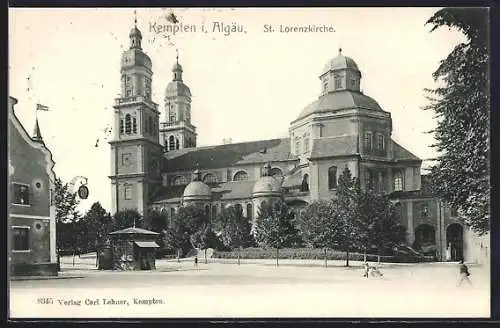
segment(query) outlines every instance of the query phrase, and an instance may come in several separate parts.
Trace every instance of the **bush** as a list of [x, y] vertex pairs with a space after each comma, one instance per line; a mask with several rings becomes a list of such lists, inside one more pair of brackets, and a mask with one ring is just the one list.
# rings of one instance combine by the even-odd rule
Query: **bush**
[[[318, 260], [324, 259], [324, 250], [317, 248], [285, 248], [279, 250], [279, 258], [282, 259]], [[241, 250], [240, 257], [242, 259], [276, 259], [276, 249], [268, 248], [246, 248]], [[380, 256], [381, 262], [390, 263], [407, 263], [428, 262], [434, 259], [431, 257], [419, 258], [409, 255], [397, 255], [393, 256]], [[215, 250], [212, 258], [231, 259], [236, 259], [238, 256], [237, 250], [229, 251], [219, 251]], [[346, 260], [346, 252], [334, 250], [327, 250], [327, 260]], [[360, 253], [349, 253], [349, 259], [355, 261], [364, 261], [364, 254]], [[378, 261], [378, 255], [367, 254], [367, 261]]]

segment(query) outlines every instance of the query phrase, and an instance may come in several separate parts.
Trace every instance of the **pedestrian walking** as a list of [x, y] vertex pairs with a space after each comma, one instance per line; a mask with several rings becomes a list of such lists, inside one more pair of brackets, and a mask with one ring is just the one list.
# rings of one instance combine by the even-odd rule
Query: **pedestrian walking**
[[368, 278], [369, 274], [370, 268], [369, 264], [365, 261], [364, 266], [364, 272], [363, 276], [366, 278]]
[[198, 266], [198, 258], [196, 255], [194, 259], [194, 264], [197, 269]]
[[457, 286], [458, 286], [462, 285], [463, 281], [467, 281], [468, 284], [472, 286], [472, 283], [469, 277], [470, 275], [470, 271], [469, 273], [468, 267], [464, 262], [463, 258], [459, 263], [460, 264], [459, 269], [459, 278]]

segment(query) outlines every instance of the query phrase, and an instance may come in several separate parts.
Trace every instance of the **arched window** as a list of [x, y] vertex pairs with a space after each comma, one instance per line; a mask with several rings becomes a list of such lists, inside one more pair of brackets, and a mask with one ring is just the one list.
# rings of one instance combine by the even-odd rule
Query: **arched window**
[[180, 147], [178, 146], [180, 146], [179, 141], [179, 139], [176, 139], [175, 144], [175, 148], [177, 151]]
[[252, 211], [253, 207], [251, 203], [248, 203], [246, 206], [247, 215], [247, 219], [251, 220], [253, 217], [253, 213]]
[[385, 144], [384, 135], [382, 134], [378, 134], [377, 137], [377, 149], [383, 151], [385, 148]]
[[329, 189], [333, 189], [337, 188], [337, 167], [335, 166], [333, 166], [328, 169], [328, 187]]
[[235, 204], [235, 206], [236, 212], [239, 217], [242, 216], [243, 212], [243, 208], [241, 204]]
[[212, 205], [212, 220], [215, 220], [217, 216], [217, 205]]
[[304, 174], [301, 185], [301, 187], [300, 191], [305, 192], [309, 191], [309, 176], [308, 174]]
[[233, 181], [237, 181], [248, 180], [248, 174], [244, 171], [239, 171], [234, 175], [233, 180]]
[[148, 118], [149, 130], [152, 135], [154, 132], [153, 124], [153, 120], [152, 117], [150, 117]]
[[148, 123], [145, 117], [143, 121], [144, 122], [143, 125], [144, 132], [147, 133], [149, 132], [148, 128], [148, 124], [146, 123]]
[[295, 142], [296, 154], [299, 154], [300, 152], [300, 139], [299, 137], [295, 137]]
[[132, 120], [132, 130], [134, 134], [137, 133], [137, 121], [135, 117], [133, 117]]
[[366, 170], [365, 173], [365, 188], [368, 189], [373, 189], [373, 175], [371, 171], [370, 170]]
[[394, 191], [401, 191], [404, 189], [403, 176], [401, 171], [397, 171], [394, 175]]
[[377, 177], [377, 183], [376, 188], [377, 186], [377, 192], [384, 192], [385, 188], [384, 183], [384, 174], [382, 172], [378, 172]]
[[208, 219], [211, 220], [210, 215], [211, 211], [210, 213], [210, 207], [209, 205], [205, 205], [205, 214]]
[[183, 176], [176, 176], [172, 181], [172, 185], [177, 186], [187, 185], [187, 179]]
[[170, 210], [170, 213], [172, 219], [175, 215], [175, 208], [172, 207]]
[[276, 168], [272, 168], [270, 171], [270, 175], [275, 177], [279, 178], [283, 176], [283, 174], [281, 170], [282, 169]]
[[125, 132], [126, 134], [130, 134], [131, 132], [131, 116], [130, 114], [126, 114], [125, 119]]
[[120, 119], [120, 128], [119, 126], [120, 130], [120, 134], [123, 134], [124, 132], [124, 120], [122, 119]]
[[304, 145], [303, 149], [304, 147], [304, 153], [308, 152], [309, 150], [309, 135], [307, 134], [305, 136], [304, 134], [304, 139], [303, 141]]
[[425, 218], [429, 216], [429, 205], [427, 204], [421, 204], [420, 207], [420, 217]]
[[338, 75], [335, 75], [334, 78], [334, 85], [336, 90], [342, 88], [342, 76]]
[[175, 148], [175, 140], [174, 136], [170, 136], [169, 139], [169, 150], [174, 150]]
[[124, 199], [127, 200], [131, 200], [132, 198], [132, 185], [130, 184], [125, 184], [124, 187]]
[[216, 183], [217, 181], [217, 177], [213, 174], [210, 173], [206, 174], [203, 178], [203, 182], [207, 184]]
[[145, 93], [146, 99], [151, 99], [151, 79], [147, 78], [145, 80]]
[[367, 151], [371, 151], [373, 147], [372, 146], [373, 140], [372, 142], [373, 136], [373, 135], [371, 131], [366, 131], [364, 135], [364, 150]]

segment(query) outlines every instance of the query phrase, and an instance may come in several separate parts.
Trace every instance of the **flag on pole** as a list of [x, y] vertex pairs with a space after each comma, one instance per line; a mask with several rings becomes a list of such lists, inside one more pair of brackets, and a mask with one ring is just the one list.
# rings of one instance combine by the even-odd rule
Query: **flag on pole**
[[49, 107], [44, 105], [38, 104], [37, 103], [36, 108], [37, 112], [38, 110], [45, 111], [49, 111]]

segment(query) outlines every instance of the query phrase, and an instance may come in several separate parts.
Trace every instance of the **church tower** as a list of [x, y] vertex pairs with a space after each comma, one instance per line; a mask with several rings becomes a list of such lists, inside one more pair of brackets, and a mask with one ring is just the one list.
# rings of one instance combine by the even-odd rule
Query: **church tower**
[[177, 53], [176, 62], [172, 68], [173, 76], [173, 80], [167, 86], [165, 94], [165, 122], [161, 124], [160, 133], [160, 141], [164, 147], [164, 151], [169, 151], [192, 147], [196, 147], [196, 127], [191, 124], [191, 93], [189, 88], [183, 81], [182, 75], [183, 71], [182, 67], [179, 63], [179, 58]]
[[148, 55], [144, 53], [141, 46], [142, 34], [136, 25], [136, 21], [129, 35], [130, 41], [129, 49], [123, 52], [121, 59], [121, 90], [120, 97], [115, 99], [113, 139], [109, 143], [111, 147], [111, 174], [112, 210], [114, 214], [118, 210], [135, 209], [146, 217], [148, 202], [151, 195], [161, 183], [160, 172], [160, 167], [162, 155], [162, 147], [159, 141], [159, 116], [158, 105], [152, 101], [152, 62]]

